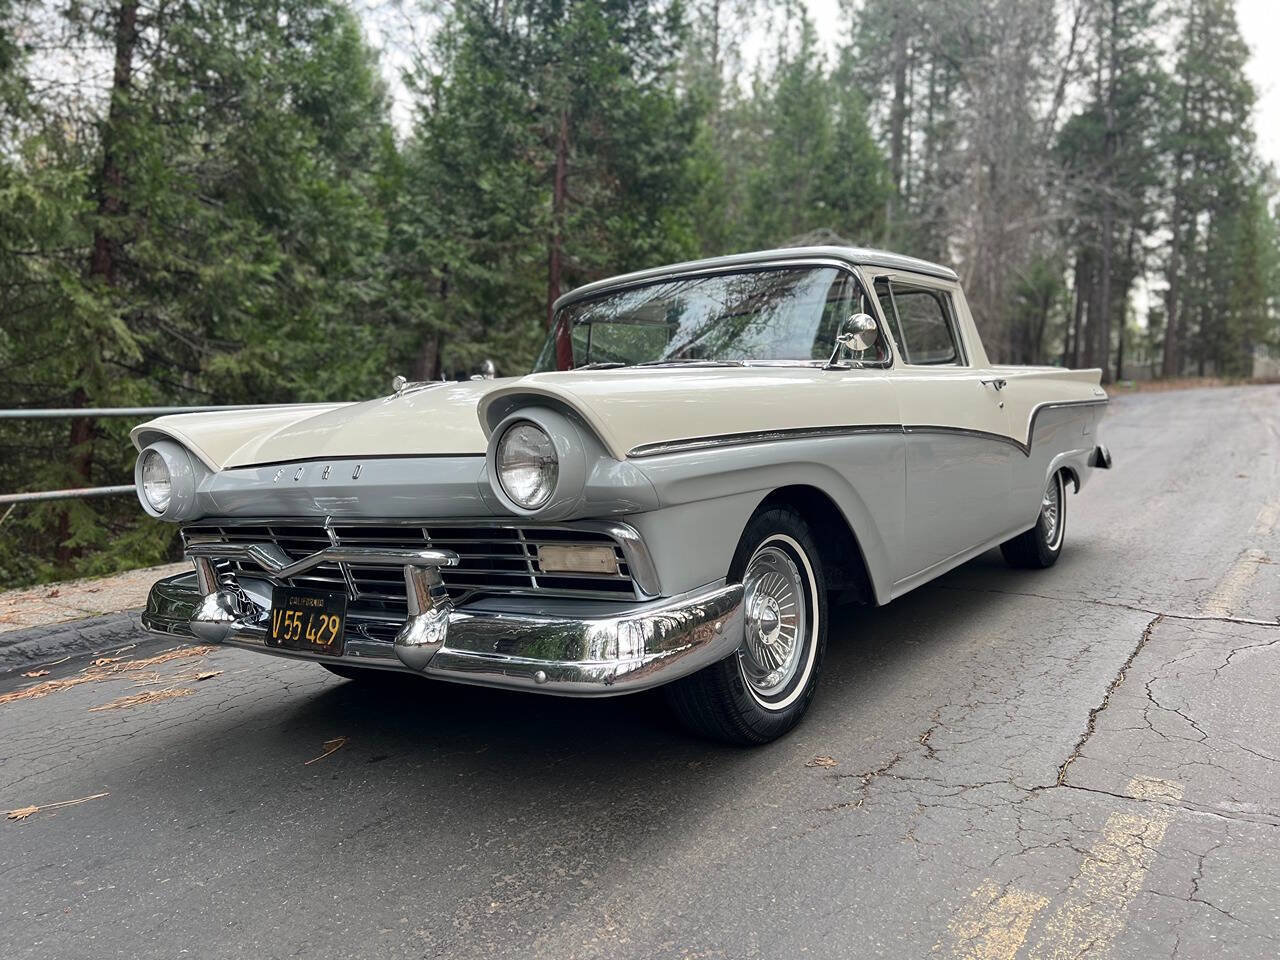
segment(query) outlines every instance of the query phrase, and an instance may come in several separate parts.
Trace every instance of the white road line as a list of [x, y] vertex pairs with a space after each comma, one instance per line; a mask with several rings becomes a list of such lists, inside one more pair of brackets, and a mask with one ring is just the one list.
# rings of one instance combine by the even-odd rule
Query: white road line
[[[1046, 921], [1042, 936], [1029, 954], [1030, 960], [1076, 960], [1104, 956], [1124, 928], [1128, 907], [1141, 888], [1158, 846], [1177, 810], [1170, 803], [1150, 803], [1142, 814], [1116, 812], [1107, 819], [1101, 839], [1094, 844], [1068, 889], [1065, 901]], [[1173, 782], [1152, 778], [1135, 778], [1127, 786], [1129, 796], [1159, 801], [1175, 801], [1181, 798], [1182, 788]]]

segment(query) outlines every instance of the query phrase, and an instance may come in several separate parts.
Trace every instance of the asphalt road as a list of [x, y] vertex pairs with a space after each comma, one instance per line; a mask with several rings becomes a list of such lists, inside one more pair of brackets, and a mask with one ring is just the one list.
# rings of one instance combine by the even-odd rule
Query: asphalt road
[[[1101, 431], [1117, 466], [1069, 501], [1066, 553], [1050, 572], [1009, 571], [994, 552], [884, 608], [845, 615], [835, 627], [820, 693], [807, 721], [785, 740], [758, 750], [727, 749], [689, 739], [665, 717], [659, 698], [566, 701], [409, 681], [372, 692], [310, 666], [228, 650], [156, 667], [159, 683], [137, 688], [126, 675], [0, 706], [0, 810], [109, 794], [0, 824], [0, 957], [354, 957], [867, 958], [1276, 957], [1280, 952], [1280, 630], [1280, 613], [1280, 388], [1251, 387], [1130, 396], [1115, 402]], [[195, 691], [148, 706], [89, 712], [122, 695], [174, 686]], [[147, 641], [124, 656], [141, 658], [171, 646]], [[71, 661], [43, 679], [74, 676], [85, 664]], [[328, 741], [346, 737], [338, 750], [313, 763]], [[0, 693], [33, 682], [10, 677]], [[223, 674], [195, 682], [192, 669]]]

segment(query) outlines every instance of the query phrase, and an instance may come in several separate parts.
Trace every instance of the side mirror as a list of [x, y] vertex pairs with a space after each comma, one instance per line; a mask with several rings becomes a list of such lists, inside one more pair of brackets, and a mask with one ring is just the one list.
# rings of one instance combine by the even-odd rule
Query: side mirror
[[878, 327], [873, 317], [863, 312], [851, 316], [842, 323], [837, 334], [835, 347], [827, 365], [828, 369], [840, 367], [843, 354], [846, 350], [861, 352], [868, 349], [876, 343], [879, 332]]

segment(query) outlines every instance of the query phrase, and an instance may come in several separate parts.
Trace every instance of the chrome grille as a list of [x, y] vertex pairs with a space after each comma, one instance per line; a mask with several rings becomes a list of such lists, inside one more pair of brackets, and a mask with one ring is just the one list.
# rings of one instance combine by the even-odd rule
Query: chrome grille
[[[393, 524], [334, 522], [327, 524], [279, 521], [234, 523], [204, 521], [183, 527], [184, 541], [272, 543], [296, 560], [332, 545], [396, 548], [436, 547], [454, 551], [460, 558], [459, 566], [440, 569], [446, 592], [456, 603], [484, 595], [532, 594], [601, 599], [636, 599], [638, 594], [621, 545], [606, 533], [563, 527], [517, 525], [417, 523]], [[347, 592], [355, 610], [403, 618], [407, 613], [403, 569], [399, 566], [381, 567], [326, 563], [289, 580], [290, 585]], [[542, 573], [538, 567], [538, 549], [541, 544], [596, 546], [610, 546], [619, 566], [616, 574], [582, 573]], [[214, 565], [229, 586], [240, 573], [260, 579], [271, 579], [257, 565], [238, 561], [218, 560]]]

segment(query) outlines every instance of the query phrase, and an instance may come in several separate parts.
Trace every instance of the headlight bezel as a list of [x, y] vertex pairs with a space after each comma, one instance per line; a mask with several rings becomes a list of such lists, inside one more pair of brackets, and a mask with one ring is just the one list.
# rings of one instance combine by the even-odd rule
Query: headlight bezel
[[[547, 406], [525, 406], [510, 411], [491, 427], [486, 458], [486, 470], [489, 488], [496, 502], [513, 515], [541, 520], [564, 520], [580, 507], [586, 488], [589, 454], [588, 441], [576, 421], [565, 413]], [[526, 424], [535, 428], [547, 437], [556, 457], [556, 476], [550, 495], [538, 504], [531, 506], [514, 499], [503, 484], [499, 468], [499, 446], [512, 429]]]
[[[163, 515], [172, 502], [173, 477], [163, 457], [158, 451], [150, 449], [141, 454], [141, 469], [138, 490], [148, 506], [159, 515]], [[155, 491], [153, 496], [153, 488], [163, 488]], [[162, 471], [163, 477], [157, 476]]]
[[[202, 474], [190, 452], [176, 441], [164, 439], [149, 444], [140, 452], [135, 464], [135, 493], [145, 512], [151, 517], [166, 521], [175, 522], [193, 518], [197, 508], [197, 486]], [[170, 486], [169, 498], [162, 508], [157, 508], [147, 495], [144, 476], [146, 465], [151, 457], [158, 457], [168, 473]]]

